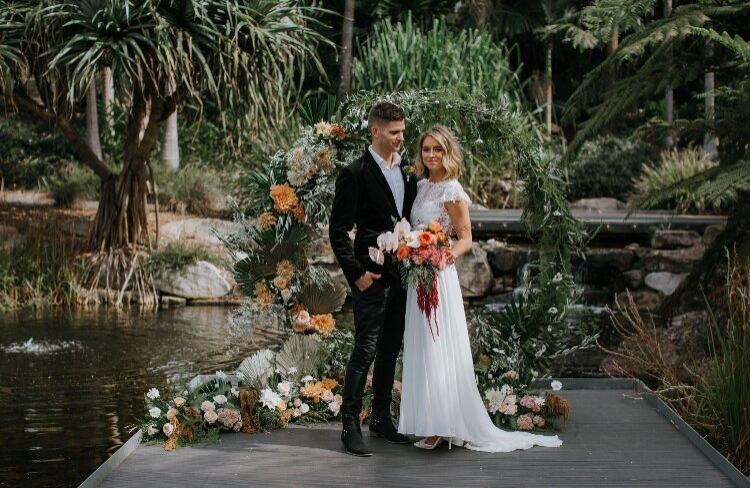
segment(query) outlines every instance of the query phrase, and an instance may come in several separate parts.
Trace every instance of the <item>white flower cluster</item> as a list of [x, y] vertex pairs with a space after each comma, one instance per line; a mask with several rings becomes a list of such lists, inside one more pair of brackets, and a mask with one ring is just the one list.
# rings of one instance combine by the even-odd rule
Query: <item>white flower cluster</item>
[[488, 410], [492, 413], [499, 412], [506, 415], [515, 415], [518, 409], [517, 402], [517, 396], [513, 393], [513, 388], [506, 384], [499, 389], [495, 388], [489, 389], [485, 392], [485, 397], [488, 402]]

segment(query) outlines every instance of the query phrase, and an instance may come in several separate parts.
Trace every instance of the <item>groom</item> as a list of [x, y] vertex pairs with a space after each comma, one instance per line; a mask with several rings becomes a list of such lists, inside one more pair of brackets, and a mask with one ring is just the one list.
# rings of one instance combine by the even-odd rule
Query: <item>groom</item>
[[[376, 239], [379, 234], [393, 229], [395, 221], [409, 216], [417, 190], [416, 179], [406, 177], [401, 167], [400, 151], [404, 142], [405, 114], [398, 106], [388, 102], [381, 102], [374, 105], [368, 113], [368, 126], [372, 141], [362, 156], [343, 169], [338, 176], [330, 220], [329, 235], [333, 250], [351, 288], [355, 328], [355, 345], [347, 367], [341, 409], [343, 428], [341, 437], [346, 453], [359, 456], [373, 455], [362, 439], [359, 418], [365, 386], [370, 366], [374, 360], [373, 390], [374, 396], [369, 429], [372, 435], [378, 435], [393, 443], [410, 443], [409, 438], [397, 432], [390, 415], [396, 361], [403, 341], [406, 301], [406, 293], [394, 264], [388, 260], [381, 266], [370, 260], [368, 247], [377, 247]], [[348, 232], [356, 225], [356, 234], [353, 247]]]

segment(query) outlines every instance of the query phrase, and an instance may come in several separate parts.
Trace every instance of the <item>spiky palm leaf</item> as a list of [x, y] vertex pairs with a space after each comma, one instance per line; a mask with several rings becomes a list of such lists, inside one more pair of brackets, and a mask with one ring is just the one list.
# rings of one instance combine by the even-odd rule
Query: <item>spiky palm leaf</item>
[[299, 299], [302, 304], [304, 304], [310, 314], [325, 314], [334, 312], [340, 309], [345, 300], [346, 295], [346, 291], [341, 285], [334, 283], [323, 284], [309, 283], [302, 288]]
[[287, 242], [276, 244], [268, 250], [262, 248], [256, 252], [236, 262], [234, 266], [234, 271], [235, 277], [243, 292], [249, 296], [252, 296], [254, 292], [254, 285], [257, 280], [270, 277], [276, 274], [276, 267], [279, 262], [283, 260], [297, 261], [297, 258], [302, 251], [302, 247], [296, 244]]
[[286, 340], [275, 359], [276, 367], [287, 372], [295, 368], [298, 376], [314, 373], [316, 369], [322, 362], [325, 357], [326, 353], [319, 340], [310, 335], [295, 334]]
[[269, 349], [263, 349], [244, 359], [237, 369], [237, 373], [240, 377], [244, 384], [260, 389], [266, 387], [268, 379], [274, 371], [274, 363], [276, 354]]

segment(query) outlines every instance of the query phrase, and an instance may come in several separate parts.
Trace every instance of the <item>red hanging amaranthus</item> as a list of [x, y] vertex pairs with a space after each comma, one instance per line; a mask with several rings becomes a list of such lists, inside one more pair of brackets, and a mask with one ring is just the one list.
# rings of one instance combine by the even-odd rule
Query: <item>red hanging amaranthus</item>
[[[436, 311], [439, 303], [439, 299], [437, 281], [437, 275], [433, 275], [429, 292], [427, 292], [421, 283], [417, 285], [416, 289], [417, 295], [417, 303], [419, 308], [424, 314], [427, 320], [427, 325], [434, 342], [435, 340], [435, 335], [439, 336], [439, 327], [437, 322]], [[433, 322], [435, 327], [435, 333], [432, 328]]]

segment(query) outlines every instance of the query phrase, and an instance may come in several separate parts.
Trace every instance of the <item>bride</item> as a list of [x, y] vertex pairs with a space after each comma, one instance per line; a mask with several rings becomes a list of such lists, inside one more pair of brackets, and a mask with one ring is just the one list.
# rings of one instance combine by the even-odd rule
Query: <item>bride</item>
[[465, 315], [458, 276], [453, 263], [457, 257], [471, 250], [472, 238], [468, 207], [470, 200], [457, 180], [461, 169], [462, 155], [455, 137], [447, 127], [436, 125], [425, 132], [420, 138], [415, 168], [419, 176], [426, 176], [419, 183], [410, 218], [412, 225], [425, 224], [431, 219], [438, 220], [448, 235], [455, 234], [459, 239], [451, 248], [450, 265], [438, 274], [439, 305], [436, 311], [439, 334], [433, 340], [425, 317], [418, 307], [416, 289], [408, 288], [404, 342], [402, 392], [398, 432], [423, 437], [415, 446], [432, 450], [443, 441], [475, 450], [490, 452], [505, 452], [539, 446], [556, 447], [562, 445], [558, 437], [519, 432], [508, 432], [495, 427], [486, 410], [476, 384]]

